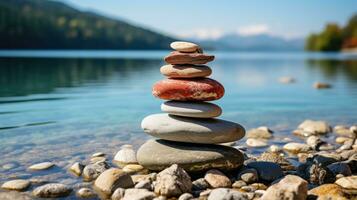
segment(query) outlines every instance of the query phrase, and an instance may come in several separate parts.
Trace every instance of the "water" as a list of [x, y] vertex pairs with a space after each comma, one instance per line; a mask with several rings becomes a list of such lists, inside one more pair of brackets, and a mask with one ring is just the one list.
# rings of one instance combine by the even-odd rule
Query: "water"
[[[73, 184], [78, 181], [65, 175], [64, 169], [71, 161], [87, 159], [92, 153], [99, 151], [107, 152], [110, 159], [122, 144], [130, 143], [137, 147], [150, 137], [143, 133], [140, 128], [140, 121], [147, 115], [160, 112], [160, 100], [151, 96], [151, 85], [164, 77], [159, 73], [159, 69], [164, 63], [161, 59], [169, 52], [157, 51], [125, 51], [18, 51], [14, 52], [0, 51], [0, 156], [0, 166], [11, 162], [17, 166], [10, 170], [0, 169], [0, 181], [15, 175], [19, 178], [23, 176], [53, 178], [43, 174], [35, 174], [25, 171], [28, 165], [42, 161], [55, 161], [60, 168], [53, 169], [57, 181]], [[291, 133], [304, 119], [327, 120], [331, 125], [342, 124], [351, 125], [357, 123], [357, 58], [356, 54], [256, 53], [210, 52], [216, 54], [216, 60], [208, 65], [213, 69], [213, 78], [219, 81], [225, 86], [226, 94], [221, 100], [214, 102], [221, 106], [224, 112], [221, 118], [238, 122], [248, 129], [262, 125], [267, 125], [276, 131], [273, 143], [281, 144], [282, 138], [289, 137], [299, 141]], [[311, 85], [316, 81], [331, 83], [333, 88], [324, 90], [316, 90]], [[276, 80], [282, 76], [293, 76], [297, 81], [293, 84], [281, 84]]]

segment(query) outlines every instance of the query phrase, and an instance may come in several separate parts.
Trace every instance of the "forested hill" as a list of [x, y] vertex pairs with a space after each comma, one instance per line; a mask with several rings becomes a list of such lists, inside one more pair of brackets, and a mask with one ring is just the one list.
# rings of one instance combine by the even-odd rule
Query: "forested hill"
[[[90, 12], [83, 12], [73, 8], [61, 2], [42, 0], [0, 0], [0, 49], [167, 49], [169, 43], [175, 39], [143, 28], [132, 25], [123, 21], [106, 17]], [[121, 10], [118, 10], [119, 15]]]

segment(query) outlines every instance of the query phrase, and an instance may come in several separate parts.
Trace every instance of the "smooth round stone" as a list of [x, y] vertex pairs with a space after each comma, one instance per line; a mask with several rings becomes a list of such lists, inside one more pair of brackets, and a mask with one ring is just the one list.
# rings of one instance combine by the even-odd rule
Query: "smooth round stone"
[[4, 183], [1, 187], [1, 188], [11, 190], [20, 190], [18, 191], [24, 190], [30, 186], [30, 181], [21, 179], [17, 179], [15, 180], [11, 180]]
[[164, 59], [167, 63], [172, 64], [205, 64], [209, 62], [214, 60], [214, 56], [195, 52], [196, 53], [183, 53], [178, 51], [174, 51], [164, 58]]
[[154, 114], [148, 116], [144, 118], [141, 124], [142, 129], [148, 134], [158, 138], [167, 140], [180, 142], [199, 143], [209, 144], [222, 143], [234, 141], [241, 139], [245, 135], [245, 131], [243, 127], [236, 123], [219, 119], [203, 119], [183, 117], [176, 116], [165, 114]]
[[191, 101], [210, 101], [220, 99], [224, 94], [224, 87], [218, 82], [212, 79], [206, 78], [197, 78], [193, 79], [168, 79], [162, 80], [156, 83], [153, 87], [152, 92], [155, 97], [166, 100]]
[[33, 165], [28, 168], [31, 170], [43, 170], [48, 169], [54, 166], [54, 164], [50, 162], [45, 162], [41, 163], [38, 163]]
[[165, 65], [160, 68], [160, 73], [171, 78], [190, 78], [205, 77], [211, 75], [212, 71], [210, 67], [203, 65], [174, 65], [168, 64], [170, 65]]
[[220, 145], [194, 144], [168, 141], [164, 140], [149, 140], [138, 149], [137, 156], [139, 164], [150, 170], [159, 171], [171, 166], [173, 164], [177, 164], [188, 172], [193, 172], [202, 171], [210, 169], [228, 170], [237, 168], [243, 164], [244, 159], [242, 153], [238, 150], [234, 148]]
[[196, 52], [200, 47], [196, 44], [190, 42], [176, 41], [177, 42], [172, 42], [170, 45], [171, 48], [177, 51], [184, 52]]
[[174, 115], [178, 116], [182, 116], [198, 118], [212, 118], [220, 116], [222, 112], [222, 110], [218, 105], [210, 103], [204, 102], [188, 102], [172, 101], [168, 101], [161, 104], [161, 110], [164, 112]]

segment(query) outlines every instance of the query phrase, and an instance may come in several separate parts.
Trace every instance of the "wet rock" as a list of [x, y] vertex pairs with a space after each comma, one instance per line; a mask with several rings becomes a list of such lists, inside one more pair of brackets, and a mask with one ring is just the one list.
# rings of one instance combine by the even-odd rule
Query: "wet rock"
[[171, 167], [167, 168], [159, 173], [158, 172], [156, 183], [154, 187], [154, 189], [155, 193], [169, 197], [176, 196], [178, 196], [182, 194], [187, 192], [191, 192], [192, 185], [190, 176], [181, 168], [178, 165], [174, 164]]
[[279, 146], [275, 145], [272, 145], [270, 146], [268, 151], [272, 152], [273, 153], [277, 153], [282, 151], [282, 150]]
[[52, 198], [65, 197], [69, 195], [72, 191], [72, 188], [69, 187], [63, 184], [55, 183], [49, 183], [51, 184], [47, 184], [40, 186], [33, 190], [33, 195], [37, 197], [44, 198]]
[[277, 80], [281, 83], [286, 84], [294, 83], [295, 81], [296, 80], [292, 77], [286, 76], [282, 77], [281, 77]]
[[231, 187], [232, 184], [229, 178], [221, 172], [217, 170], [213, 169], [208, 171], [207, 171], [204, 177], [204, 178], [209, 185], [213, 188], [227, 187]]
[[88, 188], [81, 188], [77, 191], [76, 195], [81, 198], [93, 198], [97, 196], [95, 192], [92, 189]]
[[230, 189], [224, 188], [219, 188], [211, 191], [208, 197], [208, 200], [247, 200], [248, 198], [247, 194]]
[[128, 164], [136, 164], [138, 163], [136, 157], [136, 153], [132, 147], [131, 145], [124, 145], [120, 148], [122, 149], [118, 151], [114, 158], [114, 162], [120, 166], [124, 166]]
[[105, 153], [101, 152], [97, 152], [93, 154], [92, 153], [92, 157], [104, 157], [105, 155]]
[[357, 153], [356, 153], [352, 155], [348, 158], [349, 159], [343, 162], [347, 164], [348, 164], [350, 168], [352, 173], [357, 173]]
[[268, 152], [263, 152], [257, 159], [257, 161], [263, 161], [276, 163], [280, 165], [283, 170], [294, 170], [295, 168], [290, 162], [278, 153]]
[[9, 190], [16, 190], [21, 191], [27, 189], [30, 185], [30, 181], [21, 179], [17, 179], [15, 180], [11, 180], [6, 182], [2, 184], [1, 188]]
[[319, 164], [324, 167], [336, 162], [338, 162], [339, 159], [337, 158], [332, 154], [316, 154], [318, 155], [314, 155], [311, 159], [310, 157], [308, 162], [312, 162], [318, 164]]
[[153, 186], [151, 181], [149, 180], [145, 180], [138, 182], [135, 186], [135, 188], [140, 189], [146, 189], [150, 191], [154, 190], [153, 189]]
[[298, 153], [303, 152], [307, 152], [311, 150], [311, 147], [309, 145], [301, 143], [291, 142], [286, 144], [283, 147], [286, 151], [297, 154]]
[[248, 138], [246, 141], [246, 144], [250, 147], [264, 147], [268, 146], [267, 140], [263, 139]]
[[113, 193], [111, 197], [111, 200], [122, 200], [122, 197], [123, 199], [125, 193], [125, 189], [123, 188], [117, 188]]
[[348, 176], [352, 175], [351, 169], [350, 168], [348, 164], [341, 162], [336, 162], [338, 163], [333, 163], [327, 166], [327, 168], [329, 168], [335, 175], [339, 174], [343, 174], [344, 176]]
[[327, 183], [333, 183], [335, 180], [335, 176], [333, 172], [326, 167], [324, 165], [323, 167], [321, 163], [306, 162], [308, 163], [301, 164], [298, 168], [297, 171], [298, 175], [313, 184], [317, 184], [319, 185]]
[[326, 143], [320, 139], [320, 137], [313, 135], [311, 136], [309, 136], [306, 140], [307, 145], [308, 145], [313, 149], [318, 150], [318, 147], [323, 144]]
[[72, 173], [78, 176], [80, 176], [82, 173], [85, 166], [78, 162], [77, 162], [73, 164], [69, 169]]
[[156, 196], [154, 192], [149, 191], [145, 189], [141, 189], [131, 188], [125, 190], [124, 197], [123, 196], [122, 200], [151, 200], [155, 198]]
[[54, 164], [50, 162], [41, 162], [43, 163], [38, 163], [33, 165], [28, 168], [31, 170], [43, 170], [48, 169], [54, 166]]
[[97, 163], [87, 165], [83, 170], [82, 175], [82, 176], [85, 181], [90, 181], [94, 180], [102, 173], [106, 170], [110, 168], [110, 166], [105, 162], [99, 162]]
[[266, 181], [271, 182], [283, 176], [283, 172], [281, 167], [278, 164], [270, 162], [260, 161], [256, 161], [258, 162], [252, 162], [247, 164], [247, 167], [252, 168], [254, 168], [258, 173], [259, 179]]
[[308, 191], [308, 194], [311, 198], [316, 197], [314, 198], [318, 197], [320, 199], [329, 199], [334, 200], [332, 199], [343, 200], [347, 200], [347, 199], [341, 187], [335, 184], [324, 184]]
[[200, 178], [192, 182], [192, 190], [204, 190], [208, 188], [209, 186], [209, 185], [205, 179], [204, 178]]
[[269, 139], [273, 137], [273, 136], [267, 127], [266, 129], [264, 128], [258, 128], [256, 129], [252, 129], [248, 131], [246, 136], [247, 138], [264, 139]]
[[180, 196], [178, 199], [179, 200], [192, 200], [194, 198], [192, 194], [189, 193], [185, 193], [181, 195]]
[[244, 170], [238, 174], [238, 178], [249, 184], [249, 183], [253, 183], [258, 181], [258, 172], [254, 169], [246, 169]]
[[94, 184], [95, 188], [106, 195], [110, 195], [118, 188], [129, 188], [134, 186], [134, 184], [131, 178], [127, 173], [123, 172], [123, 170], [115, 168], [112, 168], [105, 171], [99, 175]]
[[261, 198], [261, 200], [279, 200], [283, 199], [296, 200], [305, 200], [307, 197], [307, 182], [303, 179], [297, 176], [291, 175], [287, 175], [276, 184], [273, 185], [269, 187]]
[[16, 163], [11, 162], [13, 163], [9, 163], [2, 165], [2, 169], [8, 170], [18, 167], [18, 164]]
[[316, 81], [313, 85], [314, 88], [317, 89], [327, 89], [332, 87], [331, 84], [327, 83], [317, 82]]
[[304, 132], [308, 132], [314, 134], [325, 134], [329, 132], [331, 132], [331, 128], [327, 122], [323, 121], [316, 121], [310, 120], [306, 120], [298, 126], [298, 129], [304, 131]]

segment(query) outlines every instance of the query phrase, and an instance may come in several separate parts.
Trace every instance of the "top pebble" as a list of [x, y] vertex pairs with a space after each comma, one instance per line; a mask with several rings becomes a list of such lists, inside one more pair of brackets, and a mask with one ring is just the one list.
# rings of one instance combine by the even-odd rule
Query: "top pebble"
[[186, 53], [199, 52], [201, 48], [196, 44], [190, 42], [176, 41], [177, 42], [172, 42], [170, 45], [171, 48], [177, 51]]

